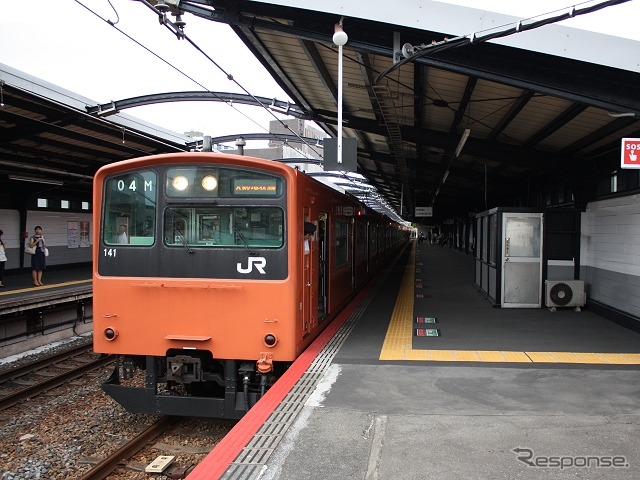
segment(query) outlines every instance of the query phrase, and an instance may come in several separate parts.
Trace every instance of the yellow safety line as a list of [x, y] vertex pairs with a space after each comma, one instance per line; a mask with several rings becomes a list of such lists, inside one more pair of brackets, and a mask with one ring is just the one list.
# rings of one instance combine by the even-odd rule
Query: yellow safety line
[[410, 255], [410, 259], [406, 267], [397, 300], [392, 314], [390, 323], [385, 337], [379, 359], [382, 360], [406, 360], [405, 354], [412, 351], [412, 336], [413, 298], [413, 282], [415, 266], [415, 251], [416, 247], [414, 242]]
[[640, 353], [540, 352], [494, 351], [448, 350], [416, 350], [412, 349], [413, 332], [414, 283], [415, 269], [415, 252], [416, 246], [414, 242], [409, 262], [406, 267], [400, 290], [378, 360], [400, 360], [458, 362], [530, 363], [583, 364], [634, 365], [640, 364]]
[[93, 280], [89, 279], [84, 280], [79, 280], [53, 284], [49, 285], [40, 286], [36, 286], [15, 290], [1, 291], [0, 296], [30, 292], [47, 289], [56, 288], [73, 285], [85, 283], [89, 283]]

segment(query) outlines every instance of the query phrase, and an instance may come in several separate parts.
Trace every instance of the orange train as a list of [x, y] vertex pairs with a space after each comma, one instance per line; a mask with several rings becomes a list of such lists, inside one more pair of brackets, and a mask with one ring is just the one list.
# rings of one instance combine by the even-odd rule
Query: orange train
[[365, 207], [352, 196], [343, 194], [282, 163], [235, 155], [212, 153], [180, 153], [146, 157], [110, 164], [100, 169], [94, 179], [93, 298], [95, 352], [119, 355], [116, 368], [102, 388], [130, 412], [227, 418], [241, 418], [344, 306], [407, 241], [407, 232], [384, 216]]

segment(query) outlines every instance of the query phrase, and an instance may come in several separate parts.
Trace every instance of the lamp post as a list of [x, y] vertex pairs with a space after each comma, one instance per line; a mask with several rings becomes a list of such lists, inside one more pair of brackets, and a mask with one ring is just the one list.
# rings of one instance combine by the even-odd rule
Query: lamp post
[[244, 155], [244, 147], [246, 144], [246, 142], [244, 138], [242, 137], [240, 137], [236, 139], [235, 144], [238, 150], [238, 154], [240, 155]]
[[337, 163], [342, 164], [342, 132], [343, 110], [342, 106], [343, 102], [342, 98], [343, 96], [343, 46], [348, 42], [348, 36], [344, 31], [342, 27], [342, 18], [339, 23], [335, 25], [333, 39], [334, 44], [338, 46], [338, 106], [338, 119], [337, 132], [338, 136], [337, 149]]

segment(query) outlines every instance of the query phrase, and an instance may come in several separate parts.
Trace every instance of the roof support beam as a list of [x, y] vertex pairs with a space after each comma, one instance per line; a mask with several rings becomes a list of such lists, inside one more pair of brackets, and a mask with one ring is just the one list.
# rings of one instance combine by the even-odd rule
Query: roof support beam
[[269, 73], [293, 100], [295, 103], [308, 112], [312, 112], [312, 106], [290, 78], [253, 31], [252, 29], [244, 25], [230, 25], [233, 30], [262, 64]]
[[534, 95], [534, 92], [529, 90], [523, 90], [518, 99], [514, 101], [511, 107], [504, 117], [499, 121], [488, 136], [487, 138], [494, 141], [502, 132], [517, 116], [531, 99]]
[[544, 139], [552, 134], [575, 118], [584, 111], [588, 107], [585, 105], [577, 104], [573, 104], [551, 122], [527, 139], [523, 146], [528, 147], [532, 147]]
[[477, 83], [477, 77], [469, 77], [467, 82], [463, 96], [461, 100], [450, 129], [450, 133], [454, 134], [458, 133], [458, 130], [461, 124], [468, 106], [471, 100], [472, 95], [474, 90]]
[[301, 40], [302, 47], [316, 72], [327, 90], [333, 98], [334, 102], [337, 103], [338, 97], [337, 87], [332, 78], [317, 48], [314, 43], [307, 40]]
[[616, 118], [607, 124], [601, 127], [590, 134], [575, 142], [560, 151], [560, 154], [575, 155], [576, 153], [581, 151], [609, 136], [627, 128], [637, 122], [636, 118], [624, 117]]

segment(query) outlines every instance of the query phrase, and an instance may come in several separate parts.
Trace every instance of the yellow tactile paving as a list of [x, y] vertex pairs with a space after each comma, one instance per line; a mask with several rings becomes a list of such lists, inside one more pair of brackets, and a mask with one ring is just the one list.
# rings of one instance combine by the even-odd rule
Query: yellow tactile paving
[[405, 270], [400, 290], [391, 318], [380, 356], [380, 360], [388, 360], [405, 359], [405, 352], [412, 350], [412, 330], [413, 304], [413, 282], [415, 266], [415, 242], [412, 248], [409, 261]]
[[524, 352], [504, 351], [499, 352], [506, 359], [503, 361], [510, 363], [527, 363], [531, 361], [527, 354]]
[[85, 283], [89, 283], [93, 280], [89, 279], [84, 280], [79, 280], [53, 284], [49, 285], [28, 287], [26, 288], [15, 290], [0, 291], [0, 296], [36, 291], [62, 287], [67, 286]]
[[415, 266], [415, 252], [416, 246], [414, 242], [410, 256], [410, 260], [406, 268], [396, 303], [378, 360], [396, 360], [466, 362], [527, 363], [585, 364], [635, 365], [640, 364], [640, 353], [561, 352], [529, 352], [507, 351], [475, 351], [453, 350], [420, 350], [412, 348], [413, 332], [414, 280], [416, 271]]
[[640, 354], [636, 353], [596, 353], [568, 352], [528, 352], [532, 362], [543, 363], [568, 363], [591, 364], [610, 364], [614, 365], [623, 364], [627, 364], [631, 365], [640, 364]]

